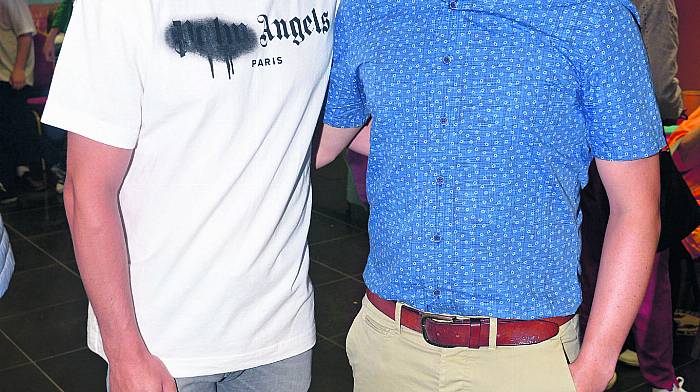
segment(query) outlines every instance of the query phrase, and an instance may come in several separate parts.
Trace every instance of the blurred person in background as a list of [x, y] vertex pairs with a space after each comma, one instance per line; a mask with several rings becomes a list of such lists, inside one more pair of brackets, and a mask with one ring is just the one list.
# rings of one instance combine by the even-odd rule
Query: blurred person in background
[[[43, 125], [44, 136], [44, 150], [49, 168], [56, 181], [56, 193], [63, 193], [66, 171], [66, 131], [46, 124]], [[66, 31], [72, 15], [74, 0], [62, 0], [51, 16], [50, 21], [49, 30], [42, 49], [43, 56], [47, 62], [55, 63], [59, 54], [61, 45]]]
[[[677, 130], [672, 133], [668, 140], [674, 161], [679, 171], [683, 173], [684, 178], [694, 196], [700, 205], [700, 108], [697, 108], [687, 120], [681, 123]], [[682, 240], [683, 244], [693, 260], [700, 261], [700, 226], [690, 235]]]
[[46, 60], [50, 62], [55, 62], [60, 48], [60, 44], [63, 40], [63, 36], [67, 29], [72, 13], [74, 0], [62, 0], [52, 17], [50, 26], [42, 52]]
[[33, 85], [33, 70], [34, 62], [33, 39], [35, 29], [30, 10], [25, 0], [0, 0], [0, 204], [14, 202], [22, 190], [40, 190], [44, 188], [44, 183], [33, 176], [41, 173], [41, 163], [39, 151], [39, 139], [35, 129], [33, 117], [26, 104], [28, 87]]

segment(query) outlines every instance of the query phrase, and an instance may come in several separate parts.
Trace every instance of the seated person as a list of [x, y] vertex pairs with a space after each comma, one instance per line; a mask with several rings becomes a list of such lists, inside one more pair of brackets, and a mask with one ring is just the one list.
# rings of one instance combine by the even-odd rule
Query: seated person
[[[684, 174], [684, 178], [691, 191], [700, 205], [700, 107], [691, 114], [688, 120], [684, 121], [674, 133], [669, 137], [668, 142], [675, 163], [678, 169]], [[683, 240], [683, 244], [693, 259], [697, 260], [700, 259], [700, 226], [690, 235]]]

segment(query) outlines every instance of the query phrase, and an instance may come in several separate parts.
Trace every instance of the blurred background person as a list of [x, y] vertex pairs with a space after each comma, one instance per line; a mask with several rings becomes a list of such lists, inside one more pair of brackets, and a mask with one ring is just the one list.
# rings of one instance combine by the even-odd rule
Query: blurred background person
[[15, 201], [19, 192], [24, 188], [30, 190], [43, 190], [43, 182], [32, 177], [32, 173], [41, 173], [38, 135], [34, 132], [33, 118], [26, 104], [28, 86], [32, 86], [34, 80], [33, 69], [34, 65], [33, 40], [35, 29], [30, 11], [25, 0], [0, 0], [0, 185], [0, 203], [5, 204]]
[[63, 40], [63, 36], [67, 29], [72, 13], [74, 0], [63, 0], [53, 14], [46, 40], [42, 49], [42, 52], [46, 60], [50, 62], [55, 62]]

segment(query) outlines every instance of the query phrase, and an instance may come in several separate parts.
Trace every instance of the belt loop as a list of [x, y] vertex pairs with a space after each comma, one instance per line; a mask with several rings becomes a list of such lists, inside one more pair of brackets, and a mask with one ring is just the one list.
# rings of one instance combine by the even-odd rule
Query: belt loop
[[498, 331], [498, 319], [493, 317], [489, 317], [489, 350], [496, 350]]
[[395, 326], [399, 335], [401, 334], [401, 316], [403, 304], [401, 302], [397, 301], [396, 301], [394, 318], [395, 324]]

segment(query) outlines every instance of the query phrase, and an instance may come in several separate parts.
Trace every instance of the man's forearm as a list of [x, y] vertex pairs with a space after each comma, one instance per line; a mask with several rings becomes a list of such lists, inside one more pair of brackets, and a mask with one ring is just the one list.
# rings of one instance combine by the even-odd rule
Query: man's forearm
[[17, 53], [16, 60], [14, 65], [14, 69], [19, 70], [24, 70], [26, 66], [30, 51], [32, 42], [32, 34], [24, 34], [17, 37]]
[[65, 201], [66, 211], [71, 230], [78, 266], [89, 299], [98, 321], [106, 354], [110, 361], [131, 358], [143, 353], [146, 349], [137, 325], [131, 291], [126, 243], [117, 200], [117, 192], [103, 192], [92, 189], [81, 189], [80, 185], [74, 182], [68, 177], [65, 190]]
[[314, 160], [316, 168], [320, 168], [330, 163], [346, 148], [359, 132], [361, 128], [336, 128], [328, 125], [324, 125], [321, 132], [321, 135]]
[[636, 316], [647, 287], [658, 240], [660, 227], [658, 212], [636, 211], [617, 212], [611, 211], [601, 258], [601, 262], [592, 309], [579, 359], [581, 363], [612, 374], [618, 355]]

